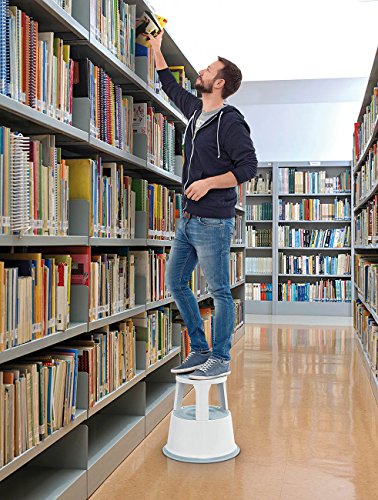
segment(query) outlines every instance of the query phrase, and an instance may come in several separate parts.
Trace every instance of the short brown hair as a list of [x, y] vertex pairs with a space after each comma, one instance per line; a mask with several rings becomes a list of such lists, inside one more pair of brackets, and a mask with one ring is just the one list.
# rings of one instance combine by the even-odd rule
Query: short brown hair
[[218, 60], [223, 63], [224, 67], [219, 71], [217, 77], [225, 80], [225, 84], [222, 90], [222, 98], [225, 99], [234, 94], [239, 88], [241, 84], [242, 80], [242, 75], [241, 71], [235, 64], [228, 60], [224, 58], [218, 56]]

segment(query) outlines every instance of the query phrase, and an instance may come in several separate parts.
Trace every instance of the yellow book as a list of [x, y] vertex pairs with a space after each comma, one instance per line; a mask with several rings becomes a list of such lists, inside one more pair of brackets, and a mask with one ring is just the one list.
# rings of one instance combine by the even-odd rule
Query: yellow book
[[[89, 235], [93, 237], [94, 227], [94, 215], [92, 193], [93, 186], [92, 169], [92, 159], [67, 159], [66, 162], [69, 168], [69, 196], [70, 200], [80, 199], [88, 201], [89, 205]], [[100, 195], [100, 203], [102, 199]]]
[[148, 34], [156, 37], [162, 30], [168, 21], [163, 17], [151, 12], [146, 10], [141, 17], [137, 20], [136, 29], [136, 43], [137, 43], [146, 47], [150, 47], [149, 41], [147, 39], [143, 34]]

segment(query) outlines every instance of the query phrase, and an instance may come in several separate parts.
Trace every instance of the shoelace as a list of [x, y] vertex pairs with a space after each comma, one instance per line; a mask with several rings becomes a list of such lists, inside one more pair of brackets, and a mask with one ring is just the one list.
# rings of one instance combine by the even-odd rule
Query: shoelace
[[218, 361], [213, 358], [209, 358], [203, 365], [201, 368], [201, 371], [206, 371], [210, 369]]

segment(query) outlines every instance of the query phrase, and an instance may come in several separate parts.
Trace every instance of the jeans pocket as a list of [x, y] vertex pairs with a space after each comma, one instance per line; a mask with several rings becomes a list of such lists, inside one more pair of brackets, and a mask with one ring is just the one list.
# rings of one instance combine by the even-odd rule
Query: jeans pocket
[[200, 223], [206, 226], [222, 226], [224, 223], [224, 219], [219, 218], [215, 218], [199, 217], [198, 219]]

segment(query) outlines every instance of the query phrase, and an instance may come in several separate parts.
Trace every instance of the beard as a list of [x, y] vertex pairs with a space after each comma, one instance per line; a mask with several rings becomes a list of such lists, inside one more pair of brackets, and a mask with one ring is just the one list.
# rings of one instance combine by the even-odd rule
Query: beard
[[195, 89], [203, 94], [205, 93], [210, 94], [213, 92], [213, 86], [215, 79], [212, 81], [206, 84], [203, 81], [199, 76], [195, 84]]

